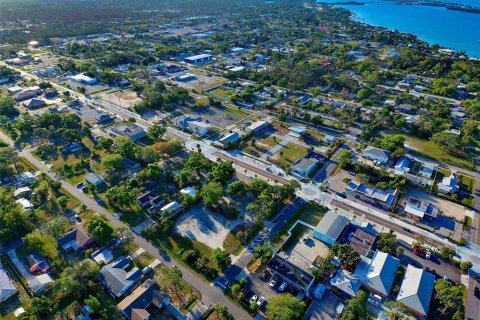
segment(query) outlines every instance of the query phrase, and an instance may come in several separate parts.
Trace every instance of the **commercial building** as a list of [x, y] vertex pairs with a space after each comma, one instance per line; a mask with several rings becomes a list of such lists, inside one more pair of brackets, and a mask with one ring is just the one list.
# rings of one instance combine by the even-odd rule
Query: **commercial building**
[[79, 83], [87, 85], [93, 85], [97, 83], [97, 79], [87, 76], [84, 74], [77, 74], [79, 75], [71, 76], [70, 79], [72, 80]]
[[245, 128], [245, 131], [248, 132], [253, 132], [254, 134], [258, 133], [262, 131], [270, 125], [271, 121], [267, 119], [268, 120], [258, 120], [254, 122]]
[[329, 211], [318, 224], [315, 228], [313, 233], [313, 237], [329, 245], [332, 245], [336, 243], [349, 223], [349, 219], [342, 215], [337, 214], [332, 211]]
[[290, 262], [278, 255], [276, 255], [268, 262], [267, 266], [268, 270], [274, 274], [281, 277], [287, 284], [295, 288], [308, 296], [310, 295], [310, 290], [314, 283], [315, 277], [310, 273]]
[[199, 54], [201, 55], [196, 55], [188, 57], [184, 59], [184, 62], [195, 65], [208, 63], [212, 61], [213, 60], [213, 56], [209, 54]]
[[428, 315], [435, 282], [435, 276], [419, 268], [417, 268], [411, 265], [408, 265], [406, 271], [403, 282], [402, 282], [399, 293], [396, 300], [401, 303], [411, 311], [415, 315], [419, 317], [424, 317]]
[[400, 193], [395, 189], [382, 190], [380, 189], [369, 187], [358, 182], [352, 180], [346, 185], [345, 192], [361, 200], [381, 207], [384, 209], [389, 210], [393, 208], [397, 199]]
[[172, 122], [175, 126], [179, 127], [184, 130], [191, 132], [198, 136], [203, 136], [211, 130], [211, 125], [203, 120], [201, 117], [193, 115], [183, 115], [173, 119]]
[[292, 170], [296, 173], [304, 177], [306, 177], [315, 169], [319, 162], [317, 159], [313, 158], [308, 158], [304, 157], [299, 160], [293, 165], [292, 166]]

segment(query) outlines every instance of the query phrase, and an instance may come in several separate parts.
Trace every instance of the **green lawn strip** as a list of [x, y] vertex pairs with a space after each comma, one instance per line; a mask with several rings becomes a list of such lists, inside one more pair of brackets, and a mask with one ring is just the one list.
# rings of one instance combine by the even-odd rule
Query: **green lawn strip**
[[413, 149], [421, 156], [432, 158], [438, 161], [463, 168], [471, 170], [474, 162], [465, 159], [460, 158], [444, 153], [438, 145], [431, 141], [422, 139], [408, 135], [403, 135], [405, 139], [405, 143]]
[[459, 182], [462, 187], [463, 191], [465, 191], [471, 194], [473, 194], [476, 187], [476, 179], [470, 176], [464, 175], [459, 173], [457, 177]]
[[291, 142], [284, 146], [274, 155], [278, 154], [278, 158], [274, 161], [284, 168], [288, 168], [296, 162], [307, 154], [308, 150], [306, 147], [297, 145]]
[[235, 236], [236, 230], [232, 230], [232, 231], [228, 233], [223, 243], [223, 245], [224, 249], [234, 255], [238, 255], [245, 247]]
[[285, 250], [293, 246], [300, 240], [302, 236], [312, 230], [312, 229], [306, 226], [301, 224], [298, 224], [292, 229], [290, 238], [284, 243], [283, 248]]

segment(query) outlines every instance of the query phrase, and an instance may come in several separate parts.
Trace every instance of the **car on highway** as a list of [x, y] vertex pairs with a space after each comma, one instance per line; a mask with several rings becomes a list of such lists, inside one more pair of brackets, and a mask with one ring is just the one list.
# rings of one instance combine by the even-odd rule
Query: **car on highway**
[[249, 302], [252, 303], [256, 303], [258, 298], [257, 295], [253, 295], [250, 299]]
[[275, 286], [277, 282], [277, 280], [273, 279], [272, 279], [269, 284], [271, 288], [275, 287]]
[[266, 298], [262, 296], [262, 298], [261, 296], [257, 302], [257, 305], [260, 307], [264, 304], [266, 299], [264, 299]]
[[286, 288], [287, 287], [287, 283], [285, 282], [284, 282], [280, 285], [279, 290], [279, 291], [283, 292]]

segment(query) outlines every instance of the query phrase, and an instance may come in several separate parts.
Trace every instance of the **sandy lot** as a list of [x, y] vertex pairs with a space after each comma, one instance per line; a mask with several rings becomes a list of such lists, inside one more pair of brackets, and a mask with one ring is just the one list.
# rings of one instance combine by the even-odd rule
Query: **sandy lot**
[[408, 198], [408, 197], [412, 196], [422, 200], [430, 202], [435, 206], [441, 210], [442, 214], [453, 218], [459, 221], [463, 221], [465, 214], [465, 208], [461, 205], [454, 203], [450, 201], [433, 195], [424, 191], [416, 189], [409, 189], [406, 195], [403, 199], [402, 206]]
[[329, 247], [320, 241], [313, 238], [313, 230], [310, 230], [306, 233], [311, 237], [305, 244], [302, 239], [303, 235], [296, 244], [296, 245], [286, 250], [284, 254], [288, 256], [288, 260], [293, 263], [308, 270], [310, 265], [314, 262], [318, 255], [324, 258], [327, 257], [330, 251]]
[[139, 97], [138, 97], [136, 93], [131, 90], [127, 89], [123, 90], [119, 90], [111, 93], [108, 93], [100, 94], [100, 98], [106, 101], [110, 102], [119, 106], [123, 108], [129, 108], [134, 105], [142, 101], [143, 100]]
[[223, 242], [230, 231], [243, 222], [239, 220], [229, 220], [220, 215], [213, 212], [204, 207], [202, 203], [199, 203], [179, 217], [179, 218], [173, 232], [180, 235], [203, 243], [211, 248], [223, 248]]

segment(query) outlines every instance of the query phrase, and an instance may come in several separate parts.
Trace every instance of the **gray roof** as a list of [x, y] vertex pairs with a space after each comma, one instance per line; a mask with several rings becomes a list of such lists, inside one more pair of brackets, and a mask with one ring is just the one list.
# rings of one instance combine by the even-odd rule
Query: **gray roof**
[[141, 280], [143, 276], [143, 271], [135, 267], [127, 272], [126, 269], [130, 266], [131, 262], [130, 258], [121, 257], [113, 262], [103, 267], [100, 271], [99, 279], [107, 288], [111, 293], [117, 297], [120, 296], [123, 289], [132, 286], [137, 282]]
[[394, 281], [395, 275], [398, 269], [400, 262], [398, 259], [385, 252], [377, 251], [369, 263], [362, 261], [355, 272], [362, 279], [364, 284], [386, 296], [390, 293]]
[[365, 154], [365, 153], [377, 156], [385, 157], [389, 158], [391, 154], [389, 151], [374, 147], [368, 146], [367, 146], [363, 152], [364, 156]]
[[145, 130], [141, 127], [137, 125], [127, 124], [120, 124], [118, 125], [113, 127], [109, 129], [109, 132], [117, 136], [122, 136], [127, 137], [133, 140], [135, 140], [145, 136], [146, 134]]
[[345, 293], [352, 297], [356, 295], [360, 288], [362, 283], [360, 279], [355, 275], [344, 269], [340, 269], [337, 273], [335, 277], [330, 280], [330, 284]]
[[141, 315], [148, 316], [149, 314], [147, 310], [152, 304], [158, 307], [161, 307], [164, 301], [168, 298], [166, 294], [162, 293], [159, 286], [154, 281], [150, 279], [136, 289], [128, 296], [117, 305], [117, 306], [123, 313], [127, 319], [140, 319], [136, 316]]
[[86, 182], [90, 183], [94, 185], [96, 185], [100, 184], [104, 182], [104, 179], [99, 175], [93, 172], [89, 172], [85, 177]]
[[292, 166], [297, 170], [304, 171], [310, 169], [311, 167], [316, 165], [319, 161], [314, 158], [302, 158], [296, 163]]
[[349, 224], [349, 219], [342, 215], [337, 214], [330, 210], [322, 219], [318, 224], [315, 229], [315, 231], [319, 232], [332, 238], [336, 240], [338, 239], [345, 228]]
[[408, 265], [399, 293], [396, 300], [402, 303], [409, 308], [418, 312], [427, 316], [429, 308], [434, 287], [435, 280], [435, 276], [423, 270], [410, 265]]
[[4, 301], [6, 299], [17, 292], [17, 290], [11, 279], [9, 277], [5, 270], [4, 271], [3, 267], [0, 262], [0, 302]]

